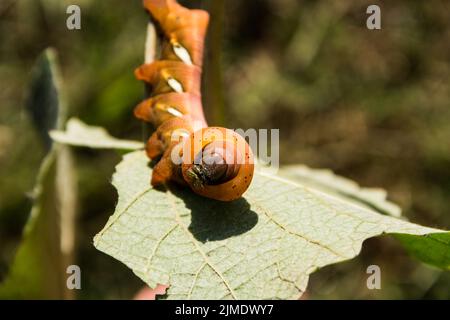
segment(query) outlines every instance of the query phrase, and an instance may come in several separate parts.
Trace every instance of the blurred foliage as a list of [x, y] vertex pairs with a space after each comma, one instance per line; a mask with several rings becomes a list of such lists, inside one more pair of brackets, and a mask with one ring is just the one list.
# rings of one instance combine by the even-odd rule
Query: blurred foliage
[[[60, 127], [65, 120], [65, 106], [62, 92], [56, 53], [48, 48], [38, 59], [33, 69], [33, 74], [26, 101], [26, 108], [39, 135], [38, 142], [42, 143], [48, 151], [40, 167], [32, 193], [33, 205], [29, 218], [24, 228], [22, 240], [4, 282], [0, 283], [0, 299], [57, 299], [70, 298], [73, 294], [65, 286], [66, 266], [72, 263], [71, 259], [73, 244], [73, 237], [68, 235], [66, 231], [70, 230], [72, 235], [75, 225], [73, 219], [65, 219], [69, 213], [73, 218], [76, 194], [74, 187], [73, 170], [70, 161], [70, 149], [66, 146], [55, 146], [49, 136], [48, 131]], [[69, 195], [70, 203], [68, 203], [65, 195]]]
[[[225, 103], [224, 123], [231, 128], [280, 128], [281, 164], [304, 163], [312, 167], [329, 168], [368, 187], [382, 187], [389, 191], [390, 199], [402, 206], [405, 216], [418, 223], [449, 229], [450, 167], [450, 4], [447, 0], [378, 2], [382, 10], [382, 31], [368, 31], [365, 26], [367, 1], [256, 0], [250, 1], [226, 0], [225, 4], [221, 66]], [[139, 1], [110, 1], [78, 0], [82, 13], [82, 31], [67, 31], [65, 8], [73, 2], [64, 0], [1, 0], [0, 5], [0, 248], [0, 280], [4, 278], [17, 248], [31, 205], [28, 195], [33, 186], [44, 151], [24, 110], [24, 96], [33, 63], [41, 50], [50, 45], [58, 49], [71, 114], [89, 123], [106, 127], [112, 135], [129, 139], [144, 139], [142, 125], [132, 117], [132, 109], [143, 97], [143, 85], [133, 78], [133, 69], [143, 62], [146, 16]], [[450, 298], [450, 275], [412, 261], [396, 242], [386, 238], [368, 240], [359, 259], [339, 265], [327, 267], [312, 276], [308, 298]], [[77, 262], [81, 267], [83, 276], [79, 298], [129, 298], [143, 285], [125, 266], [93, 249], [92, 238], [113, 211], [116, 195], [109, 181], [119, 154], [81, 149], [76, 152], [80, 190]], [[367, 290], [365, 269], [371, 264], [378, 264], [382, 271], [382, 290]], [[193, 7], [207, 8], [210, 0], [182, 1]], [[205, 105], [207, 115], [215, 114]]]

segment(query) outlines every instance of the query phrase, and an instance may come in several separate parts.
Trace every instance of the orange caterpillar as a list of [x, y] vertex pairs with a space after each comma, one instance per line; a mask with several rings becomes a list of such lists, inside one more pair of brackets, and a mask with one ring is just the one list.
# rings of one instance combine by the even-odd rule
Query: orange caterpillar
[[253, 177], [254, 163], [252, 151], [244, 139], [232, 130], [216, 127], [208, 127], [203, 112], [201, 101], [201, 78], [204, 40], [209, 20], [208, 12], [201, 10], [191, 10], [183, 7], [174, 0], [144, 0], [144, 6], [151, 16], [160, 32], [161, 40], [161, 50], [160, 59], [150, 64], [145, 64], [135, 70], [136, 78], [146, 82], [151, 88], [151, 96], [137, 106], [134, 113], [137, 118], [151, 123], [157, 128], [148, 141], [146, 147], [147, 155], [153, 160], [158, 160], [153, 170], [151, 182], [154, 186], [173, 181], [187, 185], [195, 192], [203, 196], [223, 201], [229, 201], [239, 198], [248, 188]]

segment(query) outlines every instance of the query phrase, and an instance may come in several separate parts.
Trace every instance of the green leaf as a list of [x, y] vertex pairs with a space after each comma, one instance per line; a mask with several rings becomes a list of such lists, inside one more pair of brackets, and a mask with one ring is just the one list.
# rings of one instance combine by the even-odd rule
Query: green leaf
[[45, 138], [44, 132], [49, 129], [53, 129], [63, 122], [65, 110], [59, 89], [58, 70], [55, 51], [47, 49], [38, 60], [34, 71], [28, 104], [33, 120], [37, 121], [36, 115], [48, 116], [51, 120], [41, 119], [45, 124], [37, 124], [37, 129], [43, 134], [44, 142], [50, 149], [41, 165], [33, 192], [34, 201], [30, 216], [24, 229], [22, 240], [5, 281], [0, 285], [0, 299], [53, 299], [72, 298], [72, 293], [66, 288], [66, 267], [71, 264], [73, 253], [76, 187], [70, 150], [64, 146], [52, 146]]
[[48, 150], [51, 148], [51, 141], [48, 131], [55, 128], [60, 124], [60, 120], [65, 116], [60, 106], [61, 102], [60, 89], [60, 80], [59, 71], [56, 66], [56, 52], [52, 49], [47, 49], [38, 59], [32, 73], [32, 79], [28, 91], [25, 106], [35, 127]]
[[125, 155], [113, 177], [113, 185], [117, 188], [119, 199], [115, 213], [111, 216], [103, 230], [94, 238], [94, 246], [122, 262], [151, 287], [161, 284], [169, 284], [167, 298], [175, 299], [296, 299], [305, 291], [309, 275], [321, 267], [353, 258], [359, 253], [364, 240], [386, 233], [417, 235], [419, 240], [427, 235], [444, 231], [424, 227], [366, 209], [347, 201], [272, 175], [256, 174], [250, 188], [244, 197], [228, 204], [199, 197], [188, 190], [174, 187], [167, 192], [154, 190], [149, 183], [151, 172], [144, 152], [139, 151]]
[[0, 286], [0, 299], [61, 299], [67, 297], [65, 277], [64, 257], [60, 247], [60, 230], [58, 225], [59, 213], [55, 199], [56, 188], [55, 179], [57, 163], [57, 157], [56, 152], [50, 152], [44, 160], [40, 169], [35, 189], [33, 193], [35, 199], [29, 220], [25, 226], [23, 238], [6, 279]]
[[401, 208], [397, 205], [387, 200], [387, 194], [385, 190], [378, 188], [362, 188], [355, 182], [349, 179], [334, 174], [331, 170], [325, 169], [313, 169], [303, 165], [292, 165], [281, 168], [279, 175], [288, 179], [309, 187], [323, 191], [327, 193], [334, 194], [350, 201], [381, 213], [391, 215], [397, 217], [401, 217]]
[[[361, 188], [356, 182], [340, 176], [335, 175], [331, 170], [323, 169], [319, 170], [309, 168], [303, 165], [294, 165], [281, 168], [279, 174], [282, 176], [312, 188], [316, 188], [326, 192], [335, 194], [350, 201], [381, 213], [399, 217], [401, 214], [401, 208], [386, 199], [387, 194], [385, 190], [381, 189], [367, 188]], [[450, 270], [450, 233], [444, 233], [440, 234], [433, 234], [426, 237], [411, 235], [396, 235], [396, 237], [410, 254], [417, 257], [421, 261], [445, 270]]]
[[143, 148], [144, 146], [142, 142], [117, 139], [109, 135], [109, 134], [103, 127], [89, 126], [78, 119], [73, 118], [68, 121], [66, 131], [54, 130], [50, 132], [50, 135], [53, 140], [62, 144], [92, 148], [111, 149], [134, 150]]
[[425, 236], [427, 237], [404, 234], [398, 234], [396, 237], [410, 253], [420, 260], [426, 263], [440, 268], [446, 270], [450, 270], [450, 233], [446, 232], [447, 233], [436, 233]]

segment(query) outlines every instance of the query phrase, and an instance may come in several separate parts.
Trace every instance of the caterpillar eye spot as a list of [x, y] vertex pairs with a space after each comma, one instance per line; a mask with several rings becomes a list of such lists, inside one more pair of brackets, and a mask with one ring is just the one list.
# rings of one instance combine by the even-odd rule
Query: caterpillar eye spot
[[182, 93], [183, 92], [183, 88], [182, 84], [175, 79], [171, 77], [170, 76], [167, 80], [167, 84], [176, 92], [178, 93]]
[[172, 44], [172, 48], [176, 56], [182, 61], [188, 65], [193, 65], [193, 63], [190, 55], [186, 48], [185, 48], [178, 43], [179, 42], [175, 42]]
[[180, 111], [173, 107], [169, 107], [168, 109], [167, 107], [167, 112], [171, 114], [176, 117], [183, 117], [183, 113], [180, 112]]

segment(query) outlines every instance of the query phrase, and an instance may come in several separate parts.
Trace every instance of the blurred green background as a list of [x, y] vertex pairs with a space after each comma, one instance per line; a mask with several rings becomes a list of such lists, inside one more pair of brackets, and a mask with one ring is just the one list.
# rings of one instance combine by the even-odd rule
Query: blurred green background
[[[382, 187], [389, 191], [390, 199], [403, 207], [405, 216], [415, 222], [450, 230], [449, 200], [450, 196], [450, 4], [447, 0], [378, 2], [369, 1], [231, 0], [204, 0], [200, 1], [180, 1], [188, 6], [210, 10], [213, 16], [205, 62], [205, 111], [210, 124], [223, 124], [231, 128], [280, 128], [281, 164], [303, 163], [315, 168], [329, 168], [368, 187]], [[133, 70], [142, 63], [147, 17], [139, 1], [95, 0], [0, 0], [0, 281], [5, 277], [18, 246], [32, 204], [30, 196], [44, 150], [23, 106], [32, 66], [43, 49], [51, 45], [58, 50], [70, 113], [89, 124], [104, 126], [116, 137], [144, 140], [142, 124], [132, 116], [133, 107], [144, 97], [143, 85], [133, 78]], [[419, 263], [408, 256], [392, 237], [367, 240], [360, 258], [321, 270], [311, 277], [307, 298], [394, 298], [450, 298], [450, 275]], [[124, 266], [93, 248], [92, 239], [105, 223], [116, 203], [116, 192], [109, 182], [120, 155], [115, 152], [75, 149], [79, 190], [75, 261], [82, 269], [82, 290], [76, 292], [77, 298], [131, 298], [144, 284]], [[366, 28], [366, 7], [371, 4], [379, 4], [382, 11], [382, 30], [372, 32]], [[79, 4], [82, 15], [82, 30], [69, 32], [66, 27], [66, 9], [69, 4]], [[380, 265], [382, 272], [382, 290], [367, 290], [365, 269], [372, 264]]]

